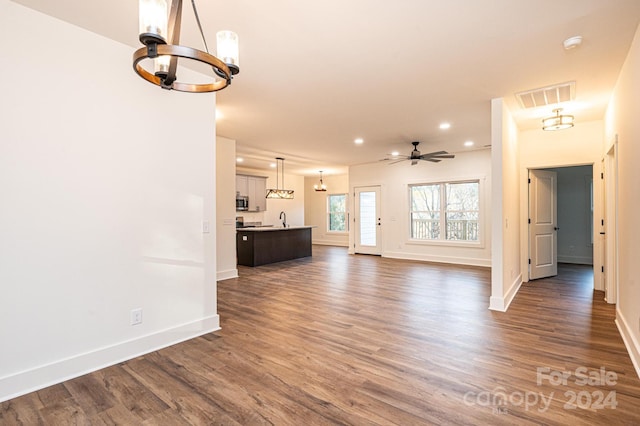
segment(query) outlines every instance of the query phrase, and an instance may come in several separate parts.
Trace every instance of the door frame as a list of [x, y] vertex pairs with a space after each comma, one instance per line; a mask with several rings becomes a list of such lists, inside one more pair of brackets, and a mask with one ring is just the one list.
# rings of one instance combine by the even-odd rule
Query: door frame
[[[531, 165], [522, 164], [520, 176], [520, 249], [520, 256], [522, 276], [522, 282], [530, 282], [528, 263], [529, 237], [528, 216], [528, 180], [529, 170], [538, 169], [558, 168], [580, 166], [592, 166], [592, 175], [594, 182], [600, 180], [601, 167], [598, 160], [597, 162], [557, 163], [547, 163]], [[601, 286], [600, 274], [601, 240], [595, 237], [593, 248], [593, 264], [594, 290], [604, 290]], [[600, 185], [594, 185], [594, 212], [600, 212], [602, 208], [602, 193]], [[600, 219], [595, 213], [593, 226], [594, 232], [598, 229]]]
[[607, 151], [603, 159], [604, 165], [604, 169], [601, 175], [604, 181], [602, 186], [604, 187], [608, 195], [604, 200], [601, 212], [601, 216], [605, 221], [602, 228], [605, 233], [606, 243], [604, 256], [600, 264], [604, 266], [605, 282], [606, 286], [605, 291], [605, 301], [610, 304], [617, 304], [619, 299], [618, 255], [619, 251], [618, 243], [619, 239], [618, 218], [619, 193], [618, 188], [619, 183], [618, 176], [618, 135], [615, 135], [614, 141]]

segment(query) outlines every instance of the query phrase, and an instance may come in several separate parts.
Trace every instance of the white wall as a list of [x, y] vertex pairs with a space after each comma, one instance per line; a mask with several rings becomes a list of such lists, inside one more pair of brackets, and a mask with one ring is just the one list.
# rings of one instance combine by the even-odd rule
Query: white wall
[[492, 240], [493, 244], [492, 261], [492, 292], [490, 300], [490, 310], [506, 311], [522, 283], [522, 270], [520, 264], [520, 247], [521, 243], [520, 234], [521, 224], [519, 220], [520, 214], [520, 209], [519, 205], [520, 193], [518, 182], [520, 178], [518, 168], [520, 149], [516, 125], [510, 112], [504, 104], [503, 99], [492, 99], [492, 174], [493, 184], [492, 191], [494, 195], [492, 207]]
[[[600, 176], [603, 141], [603, 121], [598, 120], [589, 122], [577, 122], [573, 128], [559, 131], [544, 131], [540, 129], [521, 131], [519, 135], [520, 155], [520, 173], [522, 177], [519, 181], [521, 194], [520, 201], [521, 215], [520, 220], [522, 224], [526, 223], [528, 216], [528, 192], [527, 183], [528, 169], [560, 167], [579, 165], [593, 165], [593, 174], [594, 182], [598, 182]], [[602, 290], [600, 267], [601, 240], [597, 237], [594, 241], [594, 269], [595, 289]], [[523, 275], [523, 280], [528, 282], [528, 244], [527, 227], [523, 225], [521, 234], [522, 242], [521, 252]], [[596, 212], [600, 211], [602, 201], [601, 186], [596, 184], [594, 188], [594, 208]], [[599, 219], [594, 214], [594, 223]]]
[[[275, 199], [267, 199], [266, 212], [236, 212], [236, 216], [243, 216], [245, 222], [261, 222], [265, 225], [281, 225], [281, 221], [279, 217], [281, 211], [286, 212], [287, 224], [292, 225], [304, 225], [304, 208], [305, 202], [304, 177], [302, 176], [285, 173], [284, 178], [284, 189], [294, 190], [294, 199], [285, 200]], [[257, 176], [267, 176], [266, 185], [267, 189], [276, 188], [276, 170], [259, 170], [240, 167], [236, 167], [236, 173]], [[278, 189], [282, 189], [282, 175], [280, 172]]]
[[[593, 223], [591, 212], [591, 184], [593, 177], [592, 166], [576, 166], [551, 169], [557, 173], [557, 218], [558, 222], [557, 241], [557, 260], [561, 263], [584, 264], [593, 265], [593, 246], [591, 238]], [[597, 231], [594, 236], [598, 235]]]
[[[233, 278], [238, 276], [236, 256], [236, 226], [235, 222], [236, 212], [235, 207], [236, 141], [218, 136], [216, 140], [216, 230], [217, 280]], [[234, 184], [229, 185], [230, 181]]]
[[637, 219], [640, 208], [640, 168], [637, 163], [640, 158], [640, 121], [638, 117], [640, 104], [640, 32], [639, 27], [623, 67], [606, 115], [605, 134], [606, 145], [602, 153], [608, 152], [611, 144], [618, 137], [618, 178], [619, 182], [618, 205], [618, 255], [618, 298], [616, 322], [628, 349], [637, 372], [640, 377], [640, 263], [637, 258], [640, 251], [640, 224]]
[[[349, 170], [349, 194], [353, 195], [355, 187], [374, 185], [381, 185], [382, 245], [382, 256], [388, 257], [470, 265], [490, 266], [491, 252], [491, 227], [490, 223], [491, 209], [491, 155], [489, 149], [456, 153], [456, 158], [436, 163], [421, 162], [413, 166], [408, 162], [392, 164], [379, 163], [351, 166]], [[408, 184], [479, 179], [481, 195], [481, 233], [482, 244], [478, 246], [455, 245], [451, 243], [423, 242], [409, 242], [409, 205]], [[349, 242], [350, 251], [353, 246], [353, 232], [351, 232]], [[351, 196], [350, 209], [354, 212]]]
[[[6, 83], [0, 101], [0, 271], [0, 401], [220, 328], [216, 305], [216, 228], [203, 235], [202, 221], [215, 222], [215, 152], [214, 95], [183, 94], [161, 90], [135, 76], [130, 62], [133, 49], [5, 0], [0, 0], [1, 71]], [[130, 326], [130, 310], [143, 308], [143, 324]]]
[[327, 192], [318, 192], [314, 190], [314, 185], [319, 184], [319, 177], [305, 177], [305, 201], [304, 212], [306, 225], [317, 226], [312, 231], [312, 240], [313, 244], [318, 244], [340, 246], [348, 247], [349, 236], [348, 231], [344, 232], [328, 232], [327, 199], [328, 195], [339, 194], [347, 194], [347, 200], [349, 200], [349, 179], [348, 175], [330, 175], [323, 177], [323, 181], [327, 186]]

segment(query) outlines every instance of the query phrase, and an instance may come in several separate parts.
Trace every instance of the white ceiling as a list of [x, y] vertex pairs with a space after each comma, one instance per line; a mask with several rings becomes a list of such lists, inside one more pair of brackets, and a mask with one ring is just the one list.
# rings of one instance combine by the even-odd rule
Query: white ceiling
[[[215, 31], [229, 28], [240, 35], [240, 72], [230, 87], [217, 94], [217, 109], [224, 116], [217, 121], [217, 134], [237, 140], [238, 154], [245, 158], [245, 166], [266, 169], [276, 156], [284, 157], [288, 171], [312, 175], [323, 169], [326, 174], [345, 172], [348, 165], [377, 161], [395, 149], [408, 155], [412, 140], [419, 140], [422, 153], [443, 149], [460, 153], [466, 140], [474, 140], [476, 149], [490, 144], [490, 99], [503, 96], [521, 129], [539, 128], [541, 118], [551, 114], [552, 107], [523, 110], [513, 93], [570, 81], [576, 81], [576, 99], [565, 105], [564, 113], [574, 114], [577, 122], [603, 118], [605, 108], [640, 19], [640, 0], [397, 0], [325, 0], [312, 2], [296, 0], [236, 0], [228, 2], [200, 0], [196, 3], [209, 46], [215, 46]], [[134, 0], [15, 0], [19, 3], [129, 45], [138, 48], [138, 2]], [[184, 2], [182, 44], [202, 49], [189, 1]], [[583, 45], [565, 52], [562, 41], [574, 35], [583, 35]], [[451, 122], [451, 128], [443, 132], [438, 126], [443, 121]], [[361, 136], [365, 143], [356, 147], [353, 140]]]

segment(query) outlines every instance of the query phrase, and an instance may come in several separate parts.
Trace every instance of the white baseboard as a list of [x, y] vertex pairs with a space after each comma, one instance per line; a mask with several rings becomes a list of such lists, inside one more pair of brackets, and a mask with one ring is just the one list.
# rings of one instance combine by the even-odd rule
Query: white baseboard
[[220, 329], [218, 314], [205, 318], [133, 339], [63, 359], [14, 374], [0, 378], [0, 402], [4, 401], [63, 382], [106, 367], [200, 336]]
[[344, 247], [348, 247], [348, 241], [340, 242], [341, 241], [323, 240], [312, 240], [312, 244], [315, 245], [322, 245], [333, 246]]
[[557, 259], [557, 263], [579, 264], [584, 265], [593, 265], [593, 258], [590, 256], [576, 256], [562, 255], [558, 254]]
[[628, 352], [637, 375], [640, 379], [640, 344], [633, 333], [633, 329], [626, 320], [624, 316], [619, 309], [616, 309], [616, 318], [615, 322]]
[[238, 277], [238, 269], [229, 269], [231, 270], [219, 271], [218, 270], [217, 275], [216, 280], [219, 281]]
[[409, 260], [414, 260], [430, 262], [464, 265], [472, 266], [489, 267], [491, 266], [491, 259], [485, 259], [449, 256], [429, 255], [412, 253], [387, 251], [382, 254], [382, 257]]
[[504, 297], [494, 296], [490, 297], [490, 305], [488, 309], [502, 312], [506, 312], [508, 309], [515, 296], [519, 290], [523, 282], [521, 273], [516, 278], [511, 284], [509, 288]]

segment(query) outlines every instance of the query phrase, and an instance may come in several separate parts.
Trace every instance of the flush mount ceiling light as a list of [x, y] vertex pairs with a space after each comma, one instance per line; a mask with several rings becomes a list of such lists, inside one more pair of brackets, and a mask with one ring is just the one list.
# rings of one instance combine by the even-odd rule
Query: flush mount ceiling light
[[[139, 0], [139, 10], [140, 40], [145, 46], [135, 51], [133, 55], [133, 68], [138, 75], [153, 84], [169, 90], [197, 93], [218, 91], [223, 89], [229, 85], [234, 75], [239, 74], [238, 57], [238, 38], [236, 34], [230, 31], [218, 31], [217, 36], [217, 53], [221, 59], [210, 54], [204, 36], [195, 4], [195, 0], [192, 0], [193, 10], [203, 41], [206, 52], [189, 47], [179, 45], [181, 23], [182, 17], [182, 0], [172, 0], [170, 13], [167, 13], [167, 0]], [[211, 82], [194, 84], [179, 82], [176, 75], [179, 59], [187, 59], [203, 63], [211, 67], [215, 75], [211, 75]], [[154, 70], [150, 71], [142, 65], [147, 59], [152, 59]]]
[[[266, 198], [271, 199], [294, 199], [294, 190], [288, 190], [284, 189], [284, 158], [276, 157], [276, 189], [267, 189]], [[280, 168], [282, 169], [282, 183], [283, 189], [279, 189], [279, 172]], [[281, 167], [277, 166], [280, 165]]]
[[314, 190], [319, 192], [323, 191], [321, 192], [327, 191], [327, 188], [323, 181], [322, 175], [323, 171], [319, 171], [320, 175], [320, 183], [319, 185], [317, 184], [314, 185]]
[[549, 117], [543, 119], [542, 121], [543, 125], [542, 129], [546, 131], [553, 131], [566, 129], [570, 128], [574, 126], [574, 116], [570, 115], [561, 115], [562, 108], [557, 108], [552, 111], [557, 115]]

